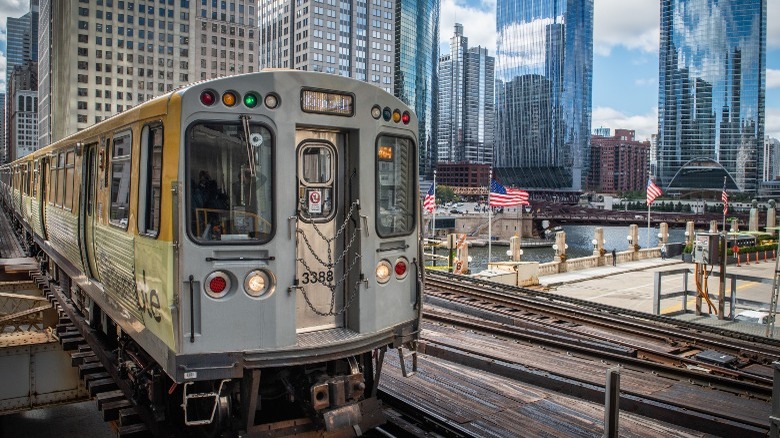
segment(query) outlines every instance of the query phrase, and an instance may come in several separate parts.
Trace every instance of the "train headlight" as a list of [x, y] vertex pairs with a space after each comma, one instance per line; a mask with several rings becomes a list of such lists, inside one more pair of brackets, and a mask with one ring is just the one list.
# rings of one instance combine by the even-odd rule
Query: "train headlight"
[[380, 106], [378, 105], [374, 105], [371, 110], [371, 114], [374, 119], [379, 119], [382, 115], [382, 110]]
[[395, 261], [394, 271], [397, 279], [402, 280], [407, 276], [408, 272], [408, 262], [405, 257], [400, 257]]
[[251, 297], [258, 298], [272, 294], [275, 288], [275, 278], [271, 272], [263, 270], [254, 270], [247, 275], [244, 282], [244, 288], [246, 293]]
[[389, 279], [391, 274], [392, 268], [389, 262], [385, 260], [381, 260], [377, 265], [376, 270], [376, 278], [378, 283], [382, 284], [386, 283]]
[[206, 278], [205, 285], [205, 290], [208, 296], [217, 299], [225, 297], [229, 291], [231, 286], [231, 281], [229, 276], [224, 271], [214, 271]]

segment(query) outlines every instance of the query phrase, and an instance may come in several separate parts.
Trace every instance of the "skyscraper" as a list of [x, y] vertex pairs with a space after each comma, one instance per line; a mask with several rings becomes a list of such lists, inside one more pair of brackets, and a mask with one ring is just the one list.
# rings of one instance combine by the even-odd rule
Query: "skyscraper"
[[39, 144], [45, 145], [161, 94], [197, 80], [255, 71], [257, 67], [255, 49], [257, 18], [257, 0], [189, 1], [148, 2], [116, 0], [85, 2], [74, 0], [42, 0], [39, 44], [41, 53], [39, 67]]
[[289, 68], [337, 74], [372, 83], [388, 92], [393, 93], [395, 30], [395, 0], [314, 0], [307, 2], [288, 0], [260, 0], [260, 67]]
[[[717, 178], [708, 178], [708, 173], [697, 170], [695, 178], [685, 171], [687, 162], [693, 167], [705, 162], [721, 164], [730, 178], [729, 187], [754, 193], [760, 183], [763, 157], [762, 146], [764, 139], [766, 33], [766, 0], [721, 0], [717, 2], [703, 2], [695, 0], [662, 0], [661, 5], [659, 67], [659, 122], [657, 152], [657, 181], [662, 187], [686, 189], [673, 182], [680, 169], [687, 177], [679, 179], [698, 188], [720, 190], [724, 183]], [[708, 166], [714, 173], [719, 168]]]
[[438, 43], [440, 4], [439, 0], [396, 0], [395, 29], [395, 75], [394, 94], [405, 103], [414, 109], [419, 121], [419, 131], [418, 146], [421, 174], [432, 177], [433, 165], [436, 161], [436, 150], [434, 142], [436, 138], [437, 100], [438, 79], [436, 66], [439, 58]]
[[495, 160], [496, 173], [505, 184], [537, 188], [558, 188], [580, 190], [586, 182], [590, 156], [591, 102], [593, 47], [593, 0], [572, 1], [558, 0], [497, 0], [497, 23], [496, 82], [497, 118]]
[[494, 58], [488, 55], [487, 49], [480, 47], [468, 48], [468, 37], [463, 36], [463, 25], [455, 24], [455, 34], [450, 41], [450, 53], [441, 57], [439, 63], [438, 121], [437, 142], [438, 162], [484, 164], [493, 164], [494, 115]]
[[287, 0], [260, 0], [260, 67], [294, 68], [342, 75], [371, 83], [395, 95], [414, 109], [419, 121], [419, 147], [421, 172], [431, 174], [435, 151], [432, 146], [437, 82], [436, 75], [436, 64], [438, 57], [438, 36], [439, 2], [435, 0], [315, 0], [310, 2]]
[[9, 77], [15, 66], [21, 65], [26, 61], [32, 60], [37, 62], [38, 54], [37, 46], [38, 34], [38, 26], [39, 4], [39, 0], [30, 0], [30, 9], [28, 13], [21, 17], [17, 18], [7, 18], [7, 52], [6, 79]]

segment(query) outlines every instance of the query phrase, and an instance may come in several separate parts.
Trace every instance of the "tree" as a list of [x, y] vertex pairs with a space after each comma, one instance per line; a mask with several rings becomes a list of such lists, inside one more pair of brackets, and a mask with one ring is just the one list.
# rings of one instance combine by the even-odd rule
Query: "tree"
[[455, 202], [460, 198], [456, 195], [451, 187], [446, 186], [442, 185], [438, 185], [436, 189], [436, 193], [437, 203], [441, 204], [449, 202]]

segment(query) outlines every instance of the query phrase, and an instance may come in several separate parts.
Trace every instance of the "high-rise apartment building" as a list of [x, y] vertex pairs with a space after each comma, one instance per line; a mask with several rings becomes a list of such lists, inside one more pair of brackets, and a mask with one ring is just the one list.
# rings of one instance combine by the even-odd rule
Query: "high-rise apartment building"
[[255, 49], [257, 17], [257, 0], [182, 0], [152, 1], [96, 0], [87, 2], [72, 0], [41, 0], [39, 87], [41, 95], [39, 121], [39, 140], [42, 145], [50, 143], [160, 94], [197, 80], [256, 71]]
[[455, 34], [450, 41], [450, 54], [442, 56], [439, 63], [439, 75], [437, 149], [439, 163], [456, 163], [493, 164], [494, 113], [494, 58], [488, 55], [487, 49], [480, 47], [468, 48], [468, 38], [463, 35], [463, 25], [455, 24]]
[[593, 0], [572, 1], [556, 0], [497, 0], [497, 25], [496, 79], [497, 121], [495, 157], [495, 170], [503, 183], [525, 187], [581, 190], [586, 183], [590, 157], [591, 101], [593, 51]]
[[432, 0], [260, 0], [259, 67], [289, 68], [322, 72], [346, 76], [371, 83], [398, 97], [413, 108], [419, 120], [419, 145], [421, 171], [431, 175], [435, 152], [431, 145], [433, 137], [436, 89], [436, 63], [438, 56], [439, 1]]
[[[766, 0], [724, 0], [703, 4], [694, 0], [662, 0], [660, 12], [659, 91], [659, 122], [657, 152], [657, 180], [660, 186], [671, 189], [722, 189], [722, 178], [709, 177], [708, 173], [696, 169], [696, 179], [686, 173], [686, 164], [696, 167], [696, 163], [715, 162], [722, 166], [730, 178], [729, 185], [742, 191], [755, 192], [762, 178], [762, 144], [764, 139], [766, 31]], [[682, 187], [674, 181], [677, 174], [685, 176], [686, 187]], [[717, 166], [709, 166], [713, 175], [722, 173]]]
[[38, 126], [37, 121], [38, 95], [37, 91], [38, 81], [37, 77], [38, 71], [37, 62], [28, 60], [24, 64], [15, 66], [8, 80], [7, 124], [8, 137], [7, 148], [9, 161], [20, 158], [36, 150], [38, 145]]
[[341, 75], [372, 83], [388, 92], [393, 93], [394, 67], [394, 53], [396, 33], [395, 0], [359, 0], [355, 1], [339, 0], [260, 0], [260, 67], [288, 68], [322, 72]]
[[764, 154], [763, 162], [762, 177], [763, 181], [776, 181], [780, 176], [780, 140], [772, 137], [766, 136], [763, 143], [763, 156]]
[[590, 153], [593, 166], [590, 170], [588, 176], [588, 189], [608, 193], [614, 193], [632, 191], [640, 191], [646, 188], [648, 176], [648, 153], [651, 146], [649, 141], [640, 142], [635, 140], [635, 130], [615, 129], [614, 136], [596, 134], [592, 135]]

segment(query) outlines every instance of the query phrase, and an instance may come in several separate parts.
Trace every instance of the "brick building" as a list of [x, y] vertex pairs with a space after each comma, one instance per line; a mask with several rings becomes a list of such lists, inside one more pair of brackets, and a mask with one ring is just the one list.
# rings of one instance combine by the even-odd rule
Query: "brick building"
[[615, 129], [615, 134], [610, 137], [595, 134], [591, 138], [591, 167], [588, 182], [588, 190], [609, 193], [644, 190], [647, 184], [648, 174], [650, 142], [646, 140], [642, 142], [635, 140], [635, 130]]

